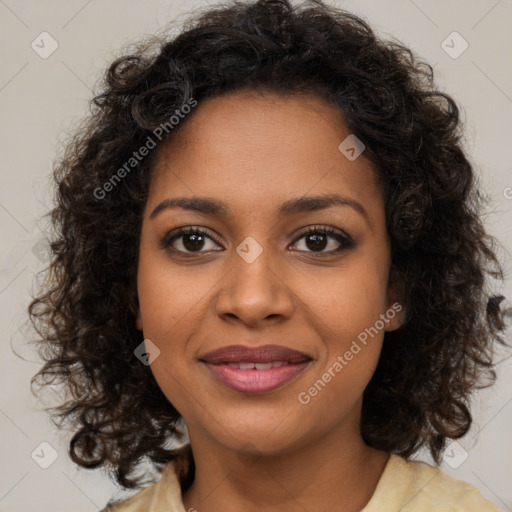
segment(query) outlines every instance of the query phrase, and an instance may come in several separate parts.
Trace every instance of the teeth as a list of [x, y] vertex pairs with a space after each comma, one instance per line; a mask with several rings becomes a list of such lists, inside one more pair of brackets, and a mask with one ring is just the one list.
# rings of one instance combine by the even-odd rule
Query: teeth
[[255, 363], [255, 368], [259, 370], [271, 369], [272, 368], [272, 364], [271, 362], [269, 363]]
[[289, 364], [285, 361], [274, 361], [276, 362], [260, 363], [249, 362], [231, 363], [226, 363], [229, 367], [238, 369], [247, 370], [254, 369], [261, 370], [265, 370], [280, 367]]

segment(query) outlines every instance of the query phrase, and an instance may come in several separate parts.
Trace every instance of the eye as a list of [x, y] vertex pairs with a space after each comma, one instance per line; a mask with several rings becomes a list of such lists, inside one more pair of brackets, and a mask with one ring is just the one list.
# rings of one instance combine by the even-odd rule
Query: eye
[[[166, 249], [170, 248], [175, 251], [185, 254], [207, 252], [202, 250], [205, 245], [207, 240], [214, 241], [218, 244], [220, 244], [216, 237], [210, 234], [205, 231], [195, 227], [181, 227], [171, 233], [162, 239], [161, 244], [162, 248]], [[216, 251], [220, 249], [212, 249]]]
[[[305, 251], [308, 252], [319, 253], [318, 256], [328, 255], [340, 252], [346, 249], [353, 248], [355, 245], [353, 241], [347, 236], [329, 227], [311, 226], [299, 236], [294, 243], [295, 244], [300, 240], [304, 239], [304, 246], [311, 251]], [[324, 251], [325, 248], [329, 246], [329, 239], [334, 240], [334, 245], [335, 247], [330, 250]], [[336, 243], [337, 242], [338, 246], [336, 249]]]
[[[311, 226], [297, 238], [292, 246], [296, 244], [299, 240], [304, 239], [304, 245], [307, 249], [294, 249], [303, 252], [311, 252], [320, 257], [326, 255], [330, 255], [354, 247], [355, 243], [347, 236], [329, 227]], [[222, 244], [215, 235], [197, 227], [181, 227], [165, 236], [161, 241], [162, 248], [171, 250], [185, 255], [196, 253], [208, 252], [210, 250], [218, 251], [223, 249], [207, 248], [207, 241], [215, 242], [214, 246]], [[325, 251], [330, 241], [334, 241], [334, 247], [329, 250]]]

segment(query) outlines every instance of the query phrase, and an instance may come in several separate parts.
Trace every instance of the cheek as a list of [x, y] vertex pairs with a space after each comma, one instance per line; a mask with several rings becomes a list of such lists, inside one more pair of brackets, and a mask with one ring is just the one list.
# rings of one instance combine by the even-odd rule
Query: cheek
[[328, 286], [323, 287], [323, 293], [317, 293], [315, 303], [312, 308], [318, 331], [322, 331], [322, 341], [324, 349], [321, 353], [318, 365], [314, 374], [300, 391], [299, 402], [312, 409], [314, 418], [322, 417], [326, 425], [332, 425], [356, 406], [373, 375], [380, 356], [384, 332], [381, 315], [386, 313], [386, 282], [379, 271], [369, 267], [358, 273], [355, 266], [351, 272], [340, 272], [337, 276], [331, 275]]
[[[386, 314], [388, 263], [381, 250], [379, 259], [377, 251], [363, 251], [346, 260], [346, 264], [335, 271], [331, 269], [323, 275], [318, 274], [314, 281], [304, 279], [298, 286], [308, 306], [311, 321], [316, 323], [316, 331], [320, 332], [324, 349], [321, 353], [318, 367], [313, 378], [308, 382], [310, 387], [302, 390], [308, 395], [304, 398], [319, 407], [323, 404], [329, 403], [331, 407], [338, 408], [342, 405], [349, 408], [359, 399], [371, 378], [378, 362], [384, 336], [383, 322], [380, 315]], [[321, 414], [331, 414], [324, 410]]]
[[138, 266], [137, 284], [141, 315], [145, 336], [159, 338], [162, 343], [169, 339], [179, 339], [175, 331], [182, 331], [185, 325], [191, 322], [202, 308], [206, 296], [216, 282], [215, 275], [199, 266], [192, 266], [188, 267], [173, 265], [166, 256], [164, 250], [154, 254], [148, 249], [142, 247]]
[[295, 291], [307, 307], [306, 309], [312, 321], [316, 321], [319, 327], [323, 326], [324, 339], [329, 340], [341, 350], [361, 333], [375, 324], [381, 314], [385, 313], [388, 306], [387, 295], [388, 264], [387, 260], [368, 250], [353, 255], [337, 268], [329, 268], [322, 272], [316, 271], [314, 276], [303, 273], [296, 274]]
[[192, 398], [186, 389], [192, 389], [195, 377], [191, 373], [190, 359], [194, 357], [191, 346], [188, 342], [201, 326], [201, 319], [205, 314], [204, 309], [207, 305], [205, 298], [216, 282], [211, 273], [202, 272], [198, 266], [186, 268], [171, 265], [164, 252], [151, 251], [141, 243], [137, 281], [138, 294], [144, 337], [155, 343], [160, 351], [158, 356], [152, 363], [150, 368], [161, 390], [177, 410], [182, 414], [187, 414]]

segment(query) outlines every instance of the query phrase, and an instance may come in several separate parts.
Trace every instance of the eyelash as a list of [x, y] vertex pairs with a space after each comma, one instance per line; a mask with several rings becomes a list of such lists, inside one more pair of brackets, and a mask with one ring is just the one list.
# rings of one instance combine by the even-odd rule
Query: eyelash
[[[355, 247], [353, 240], [329, 227], [314, 226], [310, 226], [297, 237], [292, 244], [296, 243], [301, 239], [310, 234], [317, 234], [326, 235], [333, 238], [340, 243], [340, 248], [325, 252], [305, 251], [318, 258], [332, 255], [343, 251]], [[188, 252], [177, 250], [171, 247], [172, 243], [183, 236], [196, 234], [203, 235], [221, 245], [221, 243], [215, 235], [197, 227], [193, 226], [191, 227], [181, 227], [165, 236], [161, 241], [161, 246], [163, 249], [172, 250], [181, 254], [185, 254], [189, 257], [195, 254], [200, 254], [207, 251], [195, 251]], [[303, 251], [296, 251], [299, 252], [305, 252]]]

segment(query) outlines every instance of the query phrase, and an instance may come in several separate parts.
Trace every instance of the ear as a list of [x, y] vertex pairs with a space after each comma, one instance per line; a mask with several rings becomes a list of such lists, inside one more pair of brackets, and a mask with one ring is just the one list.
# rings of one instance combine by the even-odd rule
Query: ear
[[143, 327], [142, 320], [140, 312], [140, 308], [137, 308], [136, 312], [135, 313], [135, 324], [137, 329], [141, 331], [143, 330]]
[[142, 319], [138, 299], [136, 292], [132, 292], [130, 297], [129, 304], [129, 308], [131, 312], [135, 318], [135, 323], [136, 329], [142, 331], [143, 327]]
[[385, 314], [388, 320], [386, 323], [385, 331], [393, 331], [399, 328], [406, 322], [407, 310], [403, 300], [405, 296], [403, 286], [403, 282], [400, 278], [399, 274], [394, 267], [392, 267], [388, 281], [387, 298], [387, 309]]

